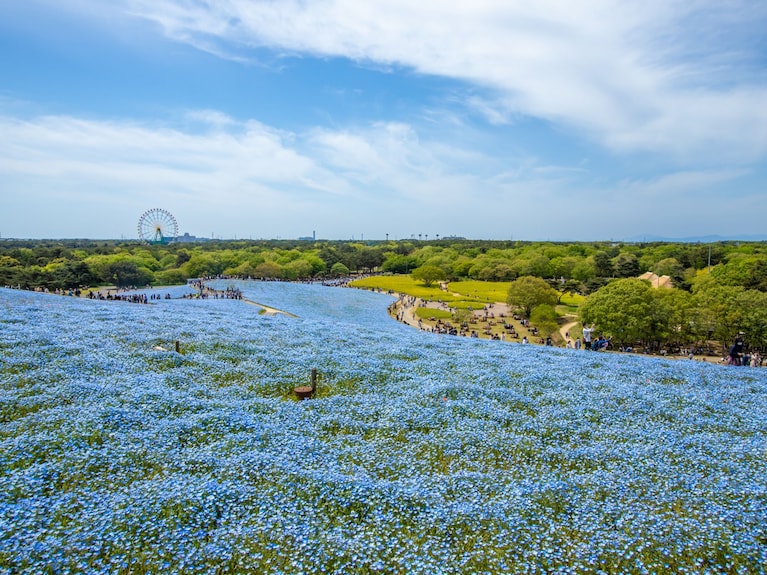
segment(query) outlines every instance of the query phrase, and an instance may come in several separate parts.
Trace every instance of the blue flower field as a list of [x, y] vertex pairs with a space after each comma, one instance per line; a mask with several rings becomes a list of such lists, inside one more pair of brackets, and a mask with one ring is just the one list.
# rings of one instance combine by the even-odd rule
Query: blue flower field
[[[262, 309], [245, 301], [180, 299], [189, 287], [154, 291], [174, 296], [145, 305], [0, 289], [0, 573], [209, 574], [321, 574], [765, 573], [767, 562], [767, 370], [434, 335], [401, 325], [386, 315], [390, 296], [366, 291], [299, 284], [221, 281], [213, 287], [241, 289], [245, 298], [298, 316], [262, 314]], [[318, 392], [313, 400], [296, 401], [292, 388], [309, 384], [311, 368], [318, 369]]]

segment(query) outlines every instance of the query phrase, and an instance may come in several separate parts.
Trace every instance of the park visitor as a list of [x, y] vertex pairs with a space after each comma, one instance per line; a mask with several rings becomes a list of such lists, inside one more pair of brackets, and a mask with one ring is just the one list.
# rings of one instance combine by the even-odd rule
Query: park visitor
[[594, 324], [592, 323], [591, 327], [584, 325], [582, 330], [583, 336], [583, 347], [587, 350], [591, 349], [591, 342], [592, 334], [594, 330]]

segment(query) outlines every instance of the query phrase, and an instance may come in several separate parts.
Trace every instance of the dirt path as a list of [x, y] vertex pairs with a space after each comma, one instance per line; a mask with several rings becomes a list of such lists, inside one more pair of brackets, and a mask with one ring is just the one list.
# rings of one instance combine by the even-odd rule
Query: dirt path
[[263, 304], [246, 299], [242, 297], [242, 301], [249, 304], [257, 306], [263, 309], [265, 315], [270, 315], [283, 314], [295, 318], [300, 317], [289, 312], [288, 312], [267, 306]]
[[563, 341], [567, 343], [568, 337], [567, 335], [571, 329], [579, 323], [577, 321], [573, 321], [565, 324], [561, 327], [559, 331]]

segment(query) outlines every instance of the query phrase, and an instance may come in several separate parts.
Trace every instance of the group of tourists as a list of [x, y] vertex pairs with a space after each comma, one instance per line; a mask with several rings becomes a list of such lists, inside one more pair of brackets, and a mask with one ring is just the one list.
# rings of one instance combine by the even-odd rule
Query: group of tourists
[[90, 299], [109, 301], [123, 301], [131, 303], [136, 303], [145, 304], [149, 302], [147, 295], [143, 293], [139, 294], [134, 293], [130, 294], [124, 294], [108, 292], [106, 295], [101, 292], [94, 292], [90, 291], [88, 295], [89, 300]]
[[197, 290], [197, 292], [192, 294], [186, 294], [182, 297], [185, 299], [207, 299], [211, 298], [216, 299], [234, 299], [239, 300], [243, 299], [242, 291], [238, 288], [231, 286], [224, 290], [218, 290], [210, 287], [205, 284], [204, 280], [194, 280], [188, 284]]
[[749, 352], [745, 351], [745, 346], [742, 337], [742, 333], [739, 333], [736, 337], [734, 343], [730, 346], [726, 360], [727, 365], [742, 366], [759, 367], [762, 365], [763, 359], [758, 351]]
[[[584, 324], [582, 330], [582, 335], [583, 341], [581, 345], [580, 340], [576, 340], [575, 344], [572, 344], [567, 347], [582, 348], [586, 350], [597, 351], [601, 351], [609, 349], [612, 345], [612, 336], [606, 338], [602, 333], [596, 338], [598, 339], [593, 340], [593, 334], [595, 330], [595, 326], [592, 322], [591, 326]], [[568, 344], [570, 341], [568, 337]]]

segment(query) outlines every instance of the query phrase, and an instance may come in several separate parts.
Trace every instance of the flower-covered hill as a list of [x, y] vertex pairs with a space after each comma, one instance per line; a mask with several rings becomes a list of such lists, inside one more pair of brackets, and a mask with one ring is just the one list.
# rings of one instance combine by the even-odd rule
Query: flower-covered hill
[[[143, 306], [0, 289], [0, 573], [547, 573], [637, 573], [764, 572], [767, 554], [767, 370], [558, 349], [429, 334], [409, 329], [386, 316], [387, 295], [299, 284], [243, 282], [236, 284], [247, 299], [298, 315], [260, 315], [258, 307], [236, 300], [162, 299]], [[307, 384], [312, 367], [320, 373], [317, 397], [310, 401], [296, 402], [291, 389]], [[182, 353], [171, 351], [177, 339]]]

